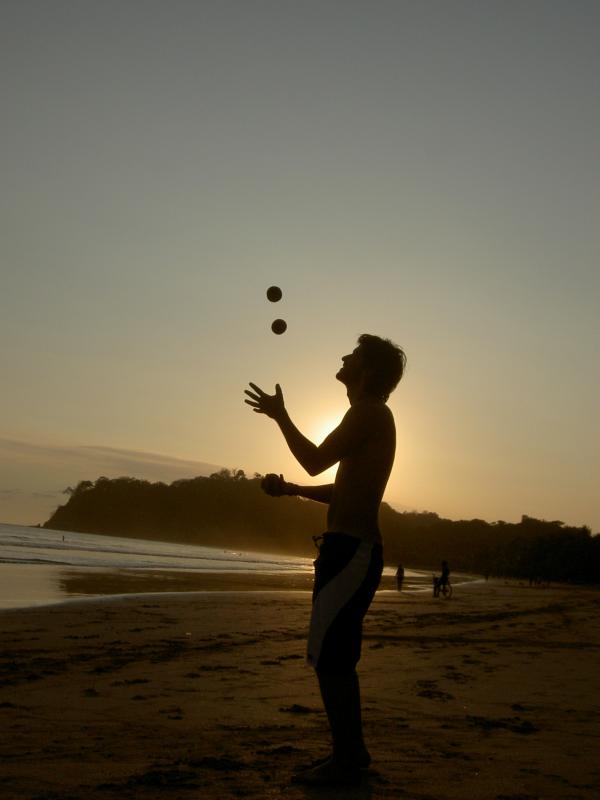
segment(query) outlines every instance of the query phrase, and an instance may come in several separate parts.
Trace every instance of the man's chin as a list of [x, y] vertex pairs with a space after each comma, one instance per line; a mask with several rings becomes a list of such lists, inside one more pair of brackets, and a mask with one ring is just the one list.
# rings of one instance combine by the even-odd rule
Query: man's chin
[[345, 380], [343, 370], [344, 369], [340, 369], [336, 374], [336, 379], [345, 384]]

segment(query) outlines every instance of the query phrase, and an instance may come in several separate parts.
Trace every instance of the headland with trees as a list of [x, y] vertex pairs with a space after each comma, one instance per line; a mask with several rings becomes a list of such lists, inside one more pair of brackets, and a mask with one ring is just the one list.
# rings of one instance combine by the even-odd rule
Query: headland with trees
[[[325, 530], [325, 505], [293, 497], [269, 498], [260, 489], [261, 475], [247, 477], [242, 470], [224, 469], [209, 476], [178, 480], [170, 484], [123, 477], [112, 479], [101, 477], [94, 481], [85, 480], [65, 490], [69, 501], [57, 508], [43, 526], [52, 529], [141, 538], [237, 549], [310, 556], [315, 554], [312, 536]], [[398, 512], [384, 502], [379, 516], [385, 544], [386, 564], [400, 564], [417, 569], [438, 569], [442, 559], [449, 561], [454, 571], [515, 578], [538, 582], [556, 581], [591, 584], [600, 583], [600, 535], [594, 535], [588, 527], [572, 527], [559, 520], [547, 521], [523, 515], [519, 522], [445, 519], [432, 512]]]

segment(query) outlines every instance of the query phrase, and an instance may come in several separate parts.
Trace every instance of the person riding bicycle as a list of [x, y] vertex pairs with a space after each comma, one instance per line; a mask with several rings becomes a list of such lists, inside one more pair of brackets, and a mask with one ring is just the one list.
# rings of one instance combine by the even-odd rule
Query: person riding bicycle
[[434, 578], [434, 597], [438, 597], [441, 591], [442, 591], [447, 587], [449, 583], [449, 579], [450, 571], [447, 561], [443, 560], [441, 565], [442, 569], [441, 574], [439, 578]]

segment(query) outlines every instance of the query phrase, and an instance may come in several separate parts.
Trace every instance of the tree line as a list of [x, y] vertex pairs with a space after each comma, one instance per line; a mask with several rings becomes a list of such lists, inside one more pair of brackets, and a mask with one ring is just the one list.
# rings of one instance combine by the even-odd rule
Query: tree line
[[[46, 528], [171, 541], [208, 546], [310, 556], [316, 554], [311, 537], [325, 530], [326, 507], [322, 504], [294, 497], [270, 498], [260, 488], [261, 476], [246, 477], [243, 471], [224, 469], [207, 477], [177, 480], [170, 484], [125, 477], [113, 479], [102, 477], [67, 488], [68, 501], [59, 507], [44, 524]], [[600, 583], [600, 535], [593, 535], [588, 526], [572, 527], [559, 520], [545, 521], [524, 515], [519, 523], [490, 522], [479, 519], [451, 521], [431, 512], [398, 512], [383, 502], [380, 514], [380, 523], [385, 545], [386, 564], [438, 571], [442, 558], [449, 562], [452, 570], [538, 581], [565, 581], [577, 583]]]

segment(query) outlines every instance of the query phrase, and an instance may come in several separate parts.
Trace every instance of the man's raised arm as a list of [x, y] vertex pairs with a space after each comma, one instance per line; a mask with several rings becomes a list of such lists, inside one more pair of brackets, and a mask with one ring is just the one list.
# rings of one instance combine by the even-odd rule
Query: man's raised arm
[[245, 394], [251, 399], [244, 400], [257, 413], [265, 414], [274, 420], [279, 426], [291, 452], [305, 470], [312, 476], [319, 474], [339, 461], [356, 447], [365, 436], [366, 430], [361, 410], [351, 407], [338, 427], [318, 446], [306, 438], [296, 427], [291, 420], [285, 406], [281, 387], [277, 383], [275, 395], [268, 395], [255, 384], [249, 383], [253, 391], [245, 390]]
[[257, 413], [265, 414], [274, 420], [279, 426], [291, 452], [304, 469], [311, 475], [318, 474], [331, 465], [321, 466], [317, 446], [304, 436], [296, 427], [291, 420], [285, 408], [283, 396], [280, 385], [276, 384], [275, 395], [268, 395], [254, 383], [250, 382], [250, 386], [253, 391], [245, 390], [245, 394], [251, 399], [244, 400]]

